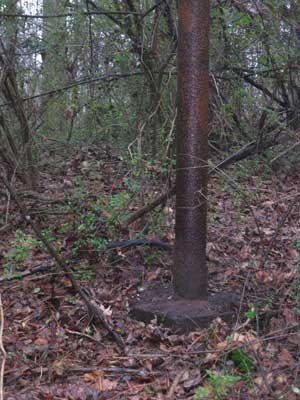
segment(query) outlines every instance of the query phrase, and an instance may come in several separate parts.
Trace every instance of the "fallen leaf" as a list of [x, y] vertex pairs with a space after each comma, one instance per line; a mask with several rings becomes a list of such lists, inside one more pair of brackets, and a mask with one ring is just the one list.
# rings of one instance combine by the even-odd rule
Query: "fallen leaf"
[[152, 271], [147, 274], [146, 281], [150, 282], [156, 280], [159, 276], [161, 272], [161, 268], [157, 268], [156, 270]]
[[204, 364], [205, 363], [213, 362], [219, 359], [220, 353], [214, 352], [216, 353], [208, 353], [205, 358], [204, 360]]
[[63, 360], [57, 360], [53, 362], [52, 366], [53, 370], [57, 376], [62, 376], [64, 372], [65, 369]]
[[39, 337], [35, 340], [34, 344], [38, 346], [47, 346], [49, 343], [47, 339], [45, 338]]
[[283, 311], [283, 315], [286, 323], [286, 325], [290, 326], [295, 324], [296, 322], [295, 314], [294, 314], [293, 310], [290, 309], [286, 307]]
[[110, 381], [109, 379], [104, 378], [104, 374], [103, 371], [94, 371], [90, 373], [86, 373], [84, 376], [84, 380], [87, 382], [90, 382], [94, 388], [102, 392], [109, 391], [110, 391], [116, 388], [118, 382], [114, 381]]
[[283, 348], [280, 353], [279, 356], [279, 360], [280, 368], [291, 367], [293, 366], [295, 361], [294, 361], [293, 357], [289, 351], [285, 348]]

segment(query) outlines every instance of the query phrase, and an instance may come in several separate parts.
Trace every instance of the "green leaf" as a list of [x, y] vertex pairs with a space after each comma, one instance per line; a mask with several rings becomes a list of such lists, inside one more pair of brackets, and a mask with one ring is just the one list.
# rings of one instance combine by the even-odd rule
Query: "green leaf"
[[245, 315], [246, 318], [251, 320], [255, 318], [256, 314], [256, 311], [254, 307], [251, 307], [250, 309], [246, 311], [244, 315]]
[[250, 372], [251, 370], [253, 365], [253, 361], [245, 351], [241, 349], [234, 349], [230, 354], [230, 358], [235, 364], [237, 368], [242, 374], [246, 374]]
[[196, 391], [194, 395], [193, 400], [197, 400], [208, 399], [211, 391], [210, 390], [209, 388], [199, 387]]
[[247, 25], [252, 22], [252, 21], [249, 15], [245, 13], [244, 13], [241, 18], [240, 22], [244, 25]]

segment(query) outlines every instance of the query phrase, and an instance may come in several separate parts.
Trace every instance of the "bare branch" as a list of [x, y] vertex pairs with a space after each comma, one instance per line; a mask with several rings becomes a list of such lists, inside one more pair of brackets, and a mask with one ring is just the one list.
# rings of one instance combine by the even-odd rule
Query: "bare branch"
[[132, 15], [143, 16], [143, 14], [136, 12], [124, 11], [92, 11], [86, 12], [88, 11], [82, 11], [84, 12], [79, 12], [77, 13], [73, 12], [57, 14], [48, 15], [38, 14], [16, 14], [6, 13], [0, 12], [0, 19], [1, 17], [8, 18], [14, 18], [35, 19], [43, 19], [60, 18], [84, 16], [97, 15]]
[[[46, 92], [43, 92], [39, 94], [22, 98], [22, 102], [27, 101], [46, 96], [51, 96], [73, 88], [74, 87], [78, 86], [92, 83], [96, 82], [103, 81], [108, 83], [116, 80], [129, 78], [132, 77], [144, 75], [144, 72], [133, 72], [135, 73], [122, 74], [106, 75], [94, 78], [89, 78], [83, 79], [79, 81], [76, 81], [68, 85], [58, 88], [53, 89]], [[0, 104], [0, 108], [3, 107], [7, 106], [11, 104], [11, 102], [8, 102]]]

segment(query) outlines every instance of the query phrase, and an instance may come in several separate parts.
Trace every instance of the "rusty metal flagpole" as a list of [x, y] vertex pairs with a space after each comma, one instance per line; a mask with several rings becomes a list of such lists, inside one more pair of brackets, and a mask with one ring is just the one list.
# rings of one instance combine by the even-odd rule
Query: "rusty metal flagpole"
[[176, 220], [175, 233], [176, 239], [174, 269], [173, 273], [175, 293], [185, 298], [194, 299], [207, 299], [206, 234], [207, 230], [207, 182], [208, 170], [207, 166], [208, 150], [208, 117], [209, 95], [209, 38], [210, 16], [210, 0], [179, 0], [178, 86], [177, 152], [176, 199]]

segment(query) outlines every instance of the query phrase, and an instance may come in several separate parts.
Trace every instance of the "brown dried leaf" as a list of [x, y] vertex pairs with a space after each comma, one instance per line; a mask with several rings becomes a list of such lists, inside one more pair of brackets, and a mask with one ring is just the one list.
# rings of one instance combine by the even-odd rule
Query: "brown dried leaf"
[[293, 311], [293, 310], [290, 309], [286, 307], [285, 308], [283, 311], [283, 315], [286, 323], [286, 325], [290, 326], [295, 324], [297, 322], [296, 319], [295, 315]]
[[214, 353], [208, 353], [205, 358], [204, 361], [204, 363], [207, 363], [214, 362], [219, 359], [221, 353], [217, 353], [218, 352]]
[[52, 366], [53, 370], [57, 376], [63, 376], [65, 368], [63, 360], [57, 360], [53, 362]]
[[146, 277], [146, 281], [150, 282], [156, 280], [159, 276], [161, 272], [161, 268], [158, 268], [153, 271], [149, 272]]
[[279, 356], [279, 363], [281, 368], [288, 367], [290, 367], [294, 365], [294, 361], [293, 357], [289, 351], [285, 348], [283, 348], [280, 353]]
[[38, 346], [48, 346], [49, 343], [47, 339], [42, 337], [38, 337], [34, 342], [35, 345]]
[[102, 392], [114, 390], [115, 389], [117, 385], [117, 381], [111, 381], [108, 379], [104, 378], [104, 374], [103, 371], [94, 371], [90, 373], [86, 373], [84, 376], [84, 380], [87, 382], [90, 382], [94, 388]]

